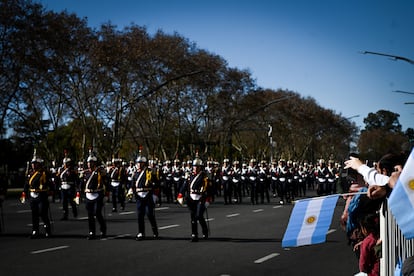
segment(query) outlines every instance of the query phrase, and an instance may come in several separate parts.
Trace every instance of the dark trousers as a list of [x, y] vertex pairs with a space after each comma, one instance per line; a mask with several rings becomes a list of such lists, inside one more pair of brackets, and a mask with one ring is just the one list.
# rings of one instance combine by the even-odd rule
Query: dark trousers
[[255, 181], [250, 180], [249, 182], [250, 184], [250, 193], [251, 203], [254, 204], [258, 204], [258, 197], [257, 182]]
[[225, 180], [227, 181], [223, 181], [222, 184], [224, 199], [224, 203], [227, 204], [231, 204], [232, 202], [232, 182], [229, 180]]
[[68, 209], [70, 203], [74, 217], [77, 217], [77, 207], [75, 202], [74, 201], [75, 195], [76, 197], [76, 193], [75, 189], [62, 189], [61, 191], [62, 205], [64, 214], [64, 218], [67, 218], [68, 216]]
[[50, 234], [50, 226], [49, 209], [49, 205], [48, 196], [47, 192], [41, 192], [37, 198], [33, 198], [31, 197], [30, 201], [30, 205], [32, 213], [32, 231], [37, 231], [35, 232], [39, 233], [39, 217], [41, 217], [45, 227], [46, 232]]
[[111, 186], [112, 195], [112, 199], [113, 209], [117, 210], [117, 204], [120, 203], [122, 209], [126, 208], [125, 207], [125, 195], [123, 187], [120, 183], [118, 186]]
[[200, 200], [194, 200], [189, 197], [187, 199], [187, 205], [190, 211], [191, 223], [191, 230], [193, 235], [198, 236], [198, 227], [197, 223], [199, 222], [202, 228], [202, 231], [203, 235], [208, 235], [208, 229], [206, 221], [204, 217], [204, 213], [206, 209], [204, 202]]
[[149, 193], [146, 197], [142, 198], [139, 196], [137, 196], [136, 207], [137, 205], [138, 223], [138, 232], [145, 236], [145, 222], [144, 220], [146, 214], [150, 222], [154, 235], [158, 235], [158, 231], [157, 226], [155, 215], [155, 204], [151, 193]]
[[88, 214], [88, 218], [89, 232], [95, 235], [96, 231], [96, 226], [95, 217], [97, 218], [96, 219], [100, 225], [100, 231], [104, 234], [106, 234], [106, 222], [103, 215], [103, 209], [104, 205], [103, 200], [104, 196], [103, 193], [100, 193], [98, 198], [94, 200], [92, 200], [86, 199], [86, 209]]

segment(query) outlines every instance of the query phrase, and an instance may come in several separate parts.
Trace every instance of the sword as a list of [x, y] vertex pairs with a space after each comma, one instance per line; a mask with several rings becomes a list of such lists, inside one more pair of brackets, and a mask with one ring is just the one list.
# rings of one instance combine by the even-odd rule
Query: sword
[[205, 206], [206, 218], [208, 230], [208, 235], [211, 236], [210, 228], [209, 223], [208, 209], [207, 211], [208, 208], [206, 207]]
[[53, 229], [54, 221], [52, 215], [50, 204], [49, 202], [48, 209], [49, 216], [50, 222], [50, 233], [51, 233], [55, 230]]

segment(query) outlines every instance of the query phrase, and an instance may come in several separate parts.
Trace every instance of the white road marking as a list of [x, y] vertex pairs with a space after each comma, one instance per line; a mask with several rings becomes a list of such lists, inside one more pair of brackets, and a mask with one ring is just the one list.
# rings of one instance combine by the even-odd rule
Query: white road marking
[[273, 253], [271, 254], [270, 254], [266, 256], [261, 258], [254, 261], [254, 263], [259, 264], [260, 264], [268, 260], [280, 255], [279, 253]]
[[210, 218], [206, 219], [206, 221], [212, 221], [216, 219], [213, 218]]
[[136, 212], [132, 211], [125, 211], [127, 212], [122, 212], [118, 214], [120, 215], [126, 215], [133, 214]]
[[46, 249], [34, 251], [31, 252], [31, 254], [38, 254], [48, 252], [64, 249], [68, 248], [70, 246], [60, 246], [58, 247], [48, 248]]
[[280, 208], [283, 206], [279, 205], [277, 205], [272, 207], [275, 209]]
[[252, 211], [255, 213], [264, 211], [264, 209], [263, 209], [257, 209]]
[[160, 230], [162, 230], [172, 228], [178, 227], [181, 225], [175, 224], [174, 225], [170, 225], [159, 227], [157, 228]]
[[17, 211], [17, 213], [28, 213], [32, 211], [30, 210], [19, 210], [21, 211]]
[[157, 208], [154, 209], [158, 211], [161, 210], [166, 210], [171, 208], [169, 207], [159, 207]]
[[130, 234], [120, 234], [122, 235], [118, 235], [113, 237], [108, 237], [101, 240], [112, 240], [114, 239], [128, 237], [132, 235]]
[[232, 217], [238, 216], [241, 214], [239, 213], [236, 213], [227, 215], [225, 216], [229, 218]]

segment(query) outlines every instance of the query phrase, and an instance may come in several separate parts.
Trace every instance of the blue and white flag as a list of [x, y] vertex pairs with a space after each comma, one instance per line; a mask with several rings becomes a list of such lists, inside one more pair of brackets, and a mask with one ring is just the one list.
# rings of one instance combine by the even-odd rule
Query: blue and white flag
[[399, 178], [390, 196], [388, 201], [391, 212], [395, 218], [397, 223], [403, 234], [406, 239], [410, 239], [414, 238], [414, 148], [406, 162]]
[[326, 237], [329, 227], [331, 224], [334, 211], [339, 195], [337, 194], [323, 197], [319, 197], [297, 201], [292, 211], [288, 225], [282, 241], [282, 247], [294, 247], [313, 244], [322, 243], [326, 241]]

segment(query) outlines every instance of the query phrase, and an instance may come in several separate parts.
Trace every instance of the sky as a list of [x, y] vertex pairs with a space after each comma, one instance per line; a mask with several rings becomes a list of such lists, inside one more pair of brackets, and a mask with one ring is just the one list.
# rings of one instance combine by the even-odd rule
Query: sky
[[405, 61], [372, 54], [363, 54], [364, 50], [399, 56], [414, 60], [414, 1], [407, 0], [207, 0], [48, 0], [34, 0], [49, 10], [59, 12], [65, 10], [87, 20], [89, 27], [99, 28], [101, 24], [109, 22], [121, 29], [132, 24], [146, 27], [150, 35], [161, 29], [166, 34], [177, 33], [196, 44], [199, 49], [206, 50], [221, 57], [227, 61], [229, 67], [249, 71], [259, 86], [265, 89], [284, 89], [296, 92], [305, 97], [313, 97], [321, 107], [333, 110], [338, 114], [356, 123], [362, 130], [365, 126], [363, 121], [369, 113], [375, 113], [382, 109], [400, 114], [399, 121], [403, 130], [414, 127], [414, 104], [404, 104], [408, 102], [414, 102], [414, 94], [401, 93], [397, 91], [414, 92], [414, 64]]

